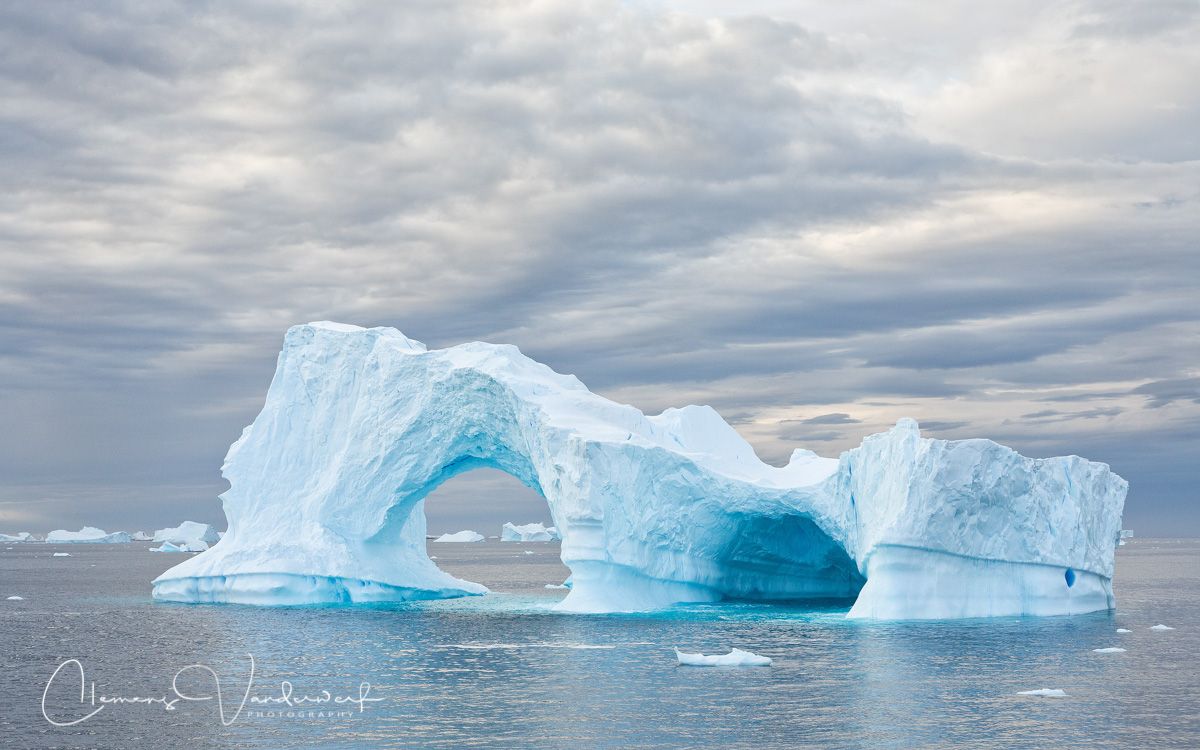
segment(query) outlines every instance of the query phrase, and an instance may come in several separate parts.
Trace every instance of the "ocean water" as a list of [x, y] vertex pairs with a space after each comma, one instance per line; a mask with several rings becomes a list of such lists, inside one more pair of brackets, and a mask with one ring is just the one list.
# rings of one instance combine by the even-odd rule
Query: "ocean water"
[[[181, 557], [148, 552], [149, 545], [12, 545], [0, 548], [0, 748], [262, 748], [307, 747], [581, 748], [1200, 748], [1200, 540], [1137, 539], [1119, 549], [1116, 580], [1119, 611], [1085, 616], [867, 625], [843, 620], [848, 606], [821, 608], [735, 604], [696, 606], [643, 615], [563, 616], [547, 609], [566, 592], [543, 588], [566, 577], [554, 543], [433, 544], [430, 551], [445, 570], [492, 587], [491, 596], [404, 605], [304, 608], [156, 604], [149, 599], [149, 581]], [[672, 649], [722, 654], [734, 646], [772, 657], [774, 666], [758, 668], [678, 667]], [[213, 695], [219, 677], [225, 722], [215, 698], [162, 705], [175, 677], [181, 691], [196, 698]], [[1065, 690], [1066, 698], [1035, 698], [1016, 694], [1039, 687]], [[103, 699], [159, 699], [159, 703], [102, 703]], [[1124, 653], [1094, 653], [1105, 647], [1125, 647]], [[281, 703], [290, 682], [293, 707]], [[1150, 631], [1157, 622], [1176, 629]]]

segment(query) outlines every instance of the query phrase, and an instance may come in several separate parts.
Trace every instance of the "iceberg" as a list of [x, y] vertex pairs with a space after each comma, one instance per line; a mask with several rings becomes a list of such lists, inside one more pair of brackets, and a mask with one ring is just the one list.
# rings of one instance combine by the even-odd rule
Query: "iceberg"
[[1129, 633], [1133, 632], [1129, 629], [1123, 628], [1117, 628], [1115, 632], [1121, 634]]
[[131, 536], [126, 532], [118, 532], [108, 533], [101, 529], [93, 527], [84, 527], [76, 533], [66, 530], [55, 530], [48, 533], [45, 540], [46, 543], [127, 543], [131, 542]]
[[698, 653], [684, 653], [675, 648], [675, 653], [679, 664], [686, 666], [769, 666], [773, 663], [770, 658], [757, 655], [734, 647], [728, 654], [720, 655], [706, 655]]
[[185, 543], [178, 544], [168, 541], [164, 541], [158, 548], [148, 548], [152, 552], [176, 552], [180, 553], [189, 552], [200, 552], [208, 549], [208, 544], [203, 542]]
[[33, 541], [33, 535], [29, 532], [19, 532], [17, 535], [0, 534], [0, 542], [7, 543], [21, 543]]
[[262, 410], [228, 451], [221, 473], [232, 485], [222, 496], [229, 527], [222, 543], [169, 569], [153, 582], [156, 600], [282, 604], [424, 599], [483, 594], [487, 588], [444, 573], [427, 556], [424, 500], [431, 491], [458, 474], [486, 466], [506, 472], [545, 497], [573, 585], [557, 608], [567, 612], [618, 612], [728, 599], [760, 601], [838, 599], [853, 603], [849, 617], [887, 620], [1084, 613], [1114, 608], [1111, 578], [1127, 483], [1105, 465], [1074, 456], [1032, 459], [989, 440], [924, 439], [915, 420], [906, 419], [832, 459], [798, 448], [785, 466], [769, 466], [717, 412], [706, 406], [673, 407], [653, 417], [590, 392], [576, 377], [555, 372], [510, 346], [473, 342], [433, 351], [396, 330], [319, 322], [289, 328]]
[[1104, 654], [1115, 653], [1122, 653], [1126, 652], [1126, 649], [1118, 647], [1108, 647], [1102, 648], [1093, 649], [1094, 653]]
[[131, 541], [153, 541], [153, 536], [146, 533], [146, 532], [140, 530], [132, 533], [131, 536]]
[[52, 553], [52, 557], [67, 557], [72, 555], [70, 553], [62, 552], [54, 552], [56, 553]]
[[1158, 624], [1149, 628], [1149, 629], [1153, 631], [1170, 631], [1175, 629], [1174, 627], [1168, 626], [1164, 624]]
[[476, 532], [469, 530], [464, 530], [454, 533], [450, 533], [444, 534], [432, 540], [433, 542], [444, 543], [470, 543], [483, 541], [484, 537]]
[[21, 596], [17, 595], [14, 595], [6, 597], [6, 600], [11, 601], [21, 601], [25, 600]]
[[502, 528], [500, 539], [506, 542], [541, 542], [557, 540], [558, 536], [557, 529], [552, 526], [547, 528], [542, 523], [533, 523], [522, 525], [516, 525], [507, 521]]
[[179, 549], [169, 550], [158, 549], [158, 551], [200, 551], [207, 550], [210, 544], [214, 544], [221, 539], [217, 531], [212, 525], [189, 521], [185, 521], [176, 527], [160, 529], [154, 533], [152, 541], [170, 544]]

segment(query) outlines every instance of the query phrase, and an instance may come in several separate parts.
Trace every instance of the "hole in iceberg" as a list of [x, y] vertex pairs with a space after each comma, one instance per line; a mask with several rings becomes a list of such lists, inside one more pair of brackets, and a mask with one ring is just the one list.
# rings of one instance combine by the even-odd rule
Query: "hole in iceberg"
[[1068, 587], [1073, 587], [1076, 579], [1076, 574], [1074, 570], [1070, 568], [1067, 568], [1064, 575], [1066, 583]]

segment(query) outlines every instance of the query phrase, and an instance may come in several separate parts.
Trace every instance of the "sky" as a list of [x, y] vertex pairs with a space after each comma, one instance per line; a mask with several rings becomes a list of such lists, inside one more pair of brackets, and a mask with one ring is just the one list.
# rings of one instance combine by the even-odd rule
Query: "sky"
[[[1076, 454], [1108, 463], [1131, 483], [1124, 524], [1141, 535], [1200, 535], [1200, 25], [1200, 4], [1173, 0], [1003, 3], [753, 2], [653, 2], [176, 3], [163, 2], [3, 3], [0, 15], [0, 532], [97, 525], [111, 530], [163, 527], [188, 518], [222, 524], [220, 463], [228, 446], [260, 409], [286, 327], [315, 319], [395, 327], [435, 348], [473, 340], [510, 343], [604, 395], [653, 413], [690, 402], [713, 405], [773, 464], [802, 446], [831, 457], [909, 415], [933, 438], [989, 437], [1033, 456]], [[431, 530], [547, 518], [543, 501], [505, 476], [478, 472], [450, 481], [428, 501]]]

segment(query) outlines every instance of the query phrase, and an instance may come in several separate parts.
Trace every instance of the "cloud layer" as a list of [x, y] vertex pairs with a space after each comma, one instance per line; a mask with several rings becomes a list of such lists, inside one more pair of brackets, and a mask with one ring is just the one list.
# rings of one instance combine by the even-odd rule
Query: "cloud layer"
[[219, 466], [225, 449], [259, 408], [284, 328], [313, 318], [395, 326], [435, 347], [476, 339], [510, 342], [605, 394], [651, 411], [686, 402], [712, 403], [772, 462], [805, 443], [831, 454], [907, 415], [940, 437], [992, 436], [1034, 455], [1076, 453], [1107, 462], [1133, 482], [1126, 525], [1156, 533], [1200, 533], [1196, 452], [1200, 435], [1200, 91], [1194, 84], [1200, 21], [1190, 6], [1077, 3], [951, 12], [930, 20], [914, 5], [760, 8], [762, 15], [705, 19], [704, 7], [544, 1], [504, 3], [322, 4], [259, 2], [228, 8], [179, 3], [15, 4], [0, 10], [0, 182], [0, 531], [86, 523], [123, 527], [218, 519]]

